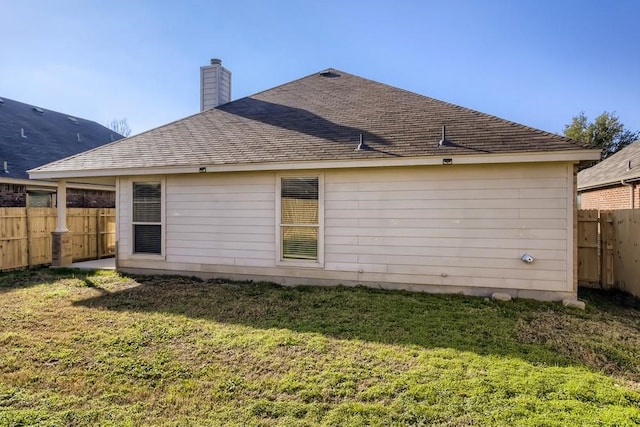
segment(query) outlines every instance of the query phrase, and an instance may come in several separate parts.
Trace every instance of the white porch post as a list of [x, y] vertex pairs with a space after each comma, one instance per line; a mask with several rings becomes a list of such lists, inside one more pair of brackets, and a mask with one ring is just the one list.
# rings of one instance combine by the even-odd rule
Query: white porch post
[[57, 223], [56, 232], [68, 232], [67, 223], [67, 219], [66, 182], [65, 180], [59, 180], [57, 188]]
[[67, 219], [66, 180], [59, 180], [57, 188], [57, 226], [55, 230], [52, 234], [52, 266], [57, 267], [71, 266], [73, 254], [73, 250], [71, 234], [67, 227]]

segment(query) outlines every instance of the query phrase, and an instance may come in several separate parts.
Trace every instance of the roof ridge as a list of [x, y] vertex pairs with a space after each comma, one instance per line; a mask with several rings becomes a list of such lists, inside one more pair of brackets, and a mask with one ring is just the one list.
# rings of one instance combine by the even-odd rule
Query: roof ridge
[[211, 109], [216, 109], [221, 106], [230, 104], [245, 99], [261, 95], [267, 92], [273, 91], [278, 89], [284, 86], [295, 83], [313, 76], [319, 75], [323, 72], [327, 70], [340, 71], [333, 68], [326, 68], [324, 69], [307, 75], [287, 82], [282, 83], [270, 88], [266, 89], [260, 91], [234, 100], [224, 104], [222, 104]]

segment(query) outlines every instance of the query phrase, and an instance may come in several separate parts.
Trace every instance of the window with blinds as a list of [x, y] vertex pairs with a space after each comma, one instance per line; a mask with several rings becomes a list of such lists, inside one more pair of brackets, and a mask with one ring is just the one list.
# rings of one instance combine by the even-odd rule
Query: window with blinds
[[133, 214], [132, 219], [134, 239], [133, 240], [133, 252], [139, 254], [162, 254], [162, 225], [161, 202], [161, 182], [133, 182]]
[[281, 182], [281, 192], [280, 196], [281, 210], [280, 226], [281, 254], [282, 259], [313, 260], [318, 260], [319, 207], [319, 177], [300, 178], [296, 177], [282, 177]]

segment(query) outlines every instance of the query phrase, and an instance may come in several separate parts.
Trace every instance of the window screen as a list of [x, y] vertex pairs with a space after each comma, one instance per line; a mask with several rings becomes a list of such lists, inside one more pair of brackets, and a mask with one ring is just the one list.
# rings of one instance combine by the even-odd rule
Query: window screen
[[281, 178], [281, 213], [280, 224], [282, 255], [282, 259], [318, 260], [318, 177], [311, 178]]
[[133, 252], [138, 253], [161, 254], [162, 217], [161, 212], [161, 186], [160, 182], [137, 182], [133, 184], [133, 215], [134, 245]]

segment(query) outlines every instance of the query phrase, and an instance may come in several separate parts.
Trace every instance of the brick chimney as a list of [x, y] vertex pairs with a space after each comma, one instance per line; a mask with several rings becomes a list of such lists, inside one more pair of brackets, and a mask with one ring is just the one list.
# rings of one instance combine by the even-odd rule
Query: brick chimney
[[231, 98], [231, 72], [221, 65], [222, 61], [215, 58], [211, 60], [211, 65], [200, 67], [201, 98], [200, 107], [201, 111], [203, 111], [214, 108], [219, 105], [230, 102]]

